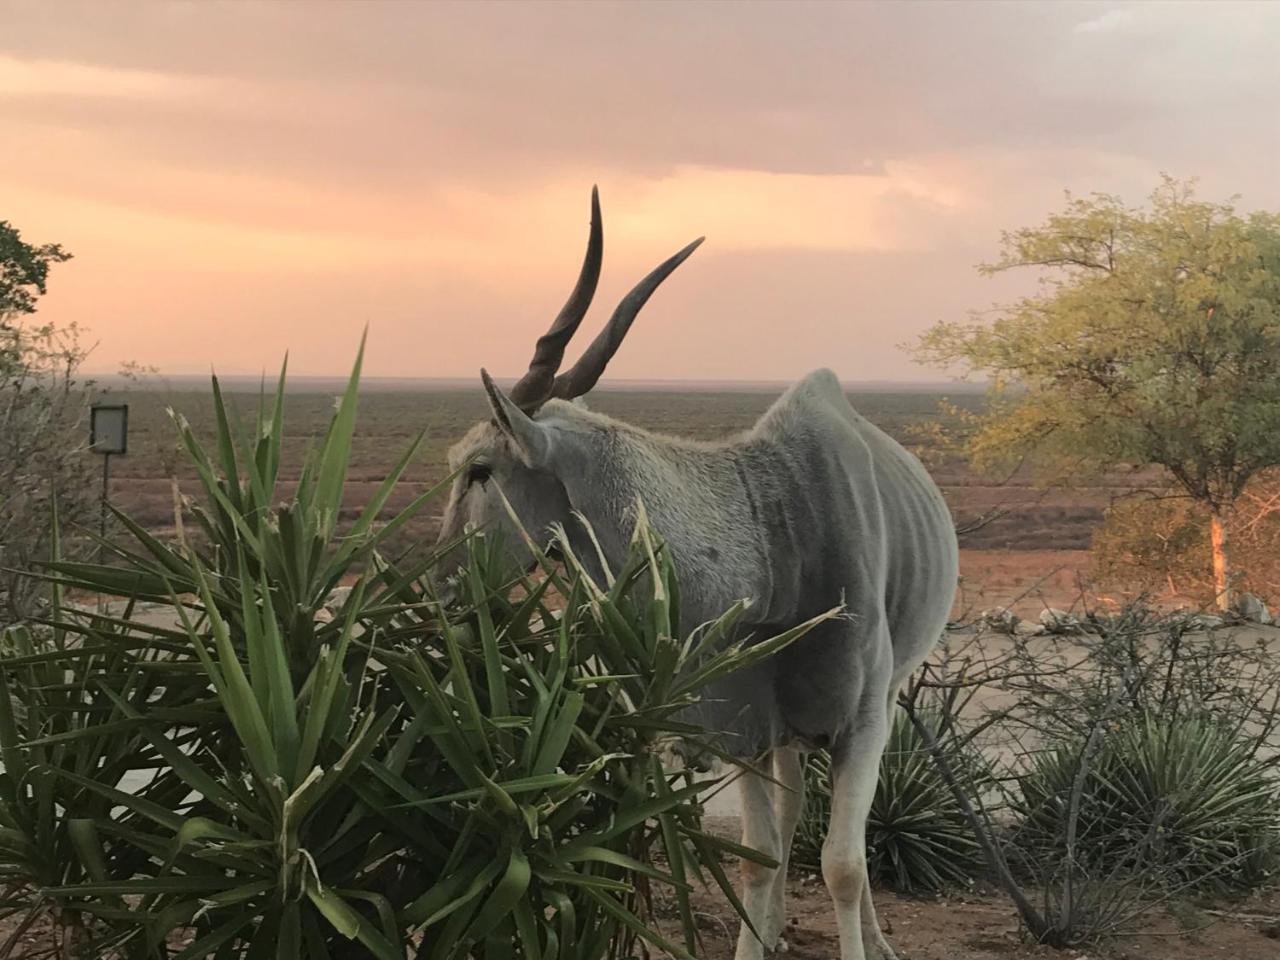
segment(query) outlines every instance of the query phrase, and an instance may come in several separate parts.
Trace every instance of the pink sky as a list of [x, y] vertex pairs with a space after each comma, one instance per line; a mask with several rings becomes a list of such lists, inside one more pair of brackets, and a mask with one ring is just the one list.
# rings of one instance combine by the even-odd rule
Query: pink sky
[[128, 359], [172, 373], [274, 370], [286, 349], [297, 374], [344, 372], [364, 325], [371, 327], [367, 373], [386, 376], [469, 377], [483, 364], [499, 375], [517, 375], [574, 280], [585, 240], [590, 185], [600, 184], [605, 224], [605, 274], [583, 340], [643, 272], [699, 234], [709, 240], [656, 294], [610, 369], [610, 378], [788, 379], [825, 364], [849, 380], [931, 378], [898, 348], [938, 319], [956, 319], [1010, 293], [1011, 282], [980, 279], [973, 265], [994, 255], [1001, 230], [1035, 222], [1061, 203], [1062, 189], [1112, 191], [1139, 202], [1164, 172], [1200, 176], [1207, 197], [1241, 194], [1241, 206], [1279, 208], [1280, 4], [688, 4], [77, 4], [0, 1], [0, 213], [33, 242], [62, 242], [77, 258], [56, 269], [42, 311], [47, 320], [80, 322], [98, 344], [91, 367], [105, 371]]

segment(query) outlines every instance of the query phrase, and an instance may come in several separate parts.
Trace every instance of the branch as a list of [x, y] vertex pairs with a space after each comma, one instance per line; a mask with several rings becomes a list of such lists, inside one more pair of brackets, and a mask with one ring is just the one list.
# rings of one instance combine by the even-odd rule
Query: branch
[[955, 524], [955, 532], [958, 537], [976, 532], [1009, 515], [1010, 511], [1007, 507], [998, 506], [969, 521]]
[[1039, 942], [1047, 928], [1045, 920], [1026, 896], [1014, 876], [1005, 857], [993, 840], [987, 826], [956, 779], [948, 758], [932, 732], [917, 714], [914, 704], [900, 695], [899, 700], [912, 724], [922, 738], [934, 761], [940, 775], [958, 804], [977, 840], [989, 867], [1004, 887], [1014, 904], [1024, 925]]

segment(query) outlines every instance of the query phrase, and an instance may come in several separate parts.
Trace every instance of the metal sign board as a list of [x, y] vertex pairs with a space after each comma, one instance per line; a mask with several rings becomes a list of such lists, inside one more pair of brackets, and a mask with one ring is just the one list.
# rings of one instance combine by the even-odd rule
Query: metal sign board
[[128, 404], [95, 404], [91, 406], [90, 427], [90, 447], [94, 452], [106, 455], [127, 454]]

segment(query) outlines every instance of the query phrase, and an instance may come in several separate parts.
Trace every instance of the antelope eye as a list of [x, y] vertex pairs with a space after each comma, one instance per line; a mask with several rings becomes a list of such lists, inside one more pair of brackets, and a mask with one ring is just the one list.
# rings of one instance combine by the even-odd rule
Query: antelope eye
[[477, 483], [484, 484], [490, 479], [492, 472], [491, 467], [486, 464], [474, 464], [469, 469], [467, 473], [467, 480], [468, 486]]

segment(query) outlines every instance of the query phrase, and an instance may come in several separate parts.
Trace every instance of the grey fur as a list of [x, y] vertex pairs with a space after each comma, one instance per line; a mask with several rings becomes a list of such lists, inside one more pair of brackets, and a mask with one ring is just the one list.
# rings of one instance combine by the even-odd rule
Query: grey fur
[[[476, 425], [450, 452], [450, 465], [479, 464], [483, 475], [461, 474], [454, 484], [440, 539], [448, 543], [472, 524], [503, 534], [521, 563], [532, 559], [511, 525], [503, 495], [526, 530], [540, 537], [561, 525], [578, 556], [589, 563], [597, 554], [574, 517], [588, 520], [609, 566], [617, 570], [626, 554], [639, 503], [674, 551], [681, 588], [683, 632], [715, 618], [738, 599], [752, 600], [741, 629], [763, 636], [776, 634], [844, 603], [846, 616], [826, 621], [767, 661], [718, 685], [697, 708], [704, 726], [723, 735], [722, 748], [747, 758], [771, 749], [774, 763], [798, 789], [777, 791], [752, 773], [742, 786], [744, 842], [785, 864], [801, 793], [793, 747], [829, 746], [832, 757], [832, 816], [823, 853], [823, 873], [834, 902], [843, 960], [892, 960], [894, 955], [879, 930], [865, 869], [865, 825], [897, 689], [939, 640], [950, 611], [958, 573], [958, 550], [951, 516], [938, 490], [916, 458], [851, 408], [833, 372], [821, 369], [790, 388], [748, 432], [709, 444], [657, 435], [563, 401], [549, 401], [530, 418], [484, 376], [494, 420]], [[760, 937], [742, 925], [735, 960], [757, 960], [780, 943], [785, 919], [785, 871], [765, 870], [743, 861], [744, 904]]]
[[[654, 527], [669, 541], [679, 568], [685, 631], [714, 618], [739, 598], [753, 600], [743, 626], [762, 636], [789, 627], [844, 602], [849, 619], [824, 625], [754, 671], [713, 692], [704, 717], [710, 727], [738, 735], [729, 743], [743, 757], [790, 742], [831, 744], [853, 723], [869, 692], [896, 689], [938, 640], [952, 602], [958, 567], [952, 519], [940, 493], [916, 458], [851, 408], [833, 373], [821, 369], [787, 391], [749, 432], [716, 443], [660, 436], [563, 401], [550, 401], [531, 419], [493, 392], [490, 398], [511, 429], [493, 422], [478, 424], [449, 454], [452, 468], [472, 459], [491, 470], [489, 482], [468, 485], [465, 474], [454, 485], [441, 540], [457, 537], [467, 522], [498, 529], [515, 542], [496, 488], [500, 486], [528, 530], [539, 536], [557, 523], [569, 530], [580, 558], [594, 557], [571, 513], [575, 511], [590, 520], [610, 565], [617, 567], [626, 551], [639, 497]], [[886, 628], [891, 648], [872, 650], [880, 624]]]

